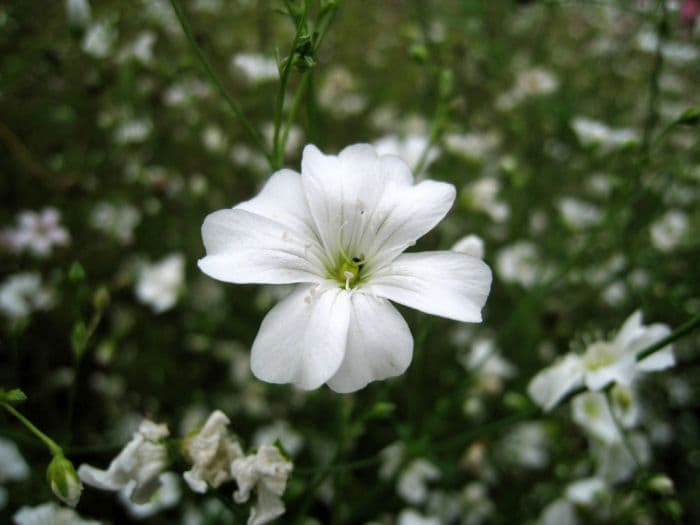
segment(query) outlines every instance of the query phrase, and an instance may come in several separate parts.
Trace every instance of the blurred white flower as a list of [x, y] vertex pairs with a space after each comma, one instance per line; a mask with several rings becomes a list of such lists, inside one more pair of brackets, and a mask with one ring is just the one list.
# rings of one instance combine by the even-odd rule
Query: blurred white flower
[[608, 488], [606, 484], [602, 479], [596, 477], [592, 477], [578, 480], [569, 484], [566, 489], [566, 499], [578, 505], [585, 507], [590, 507], [594, 505], [599, 498], [607, 492]]
[[202, 133], [202, 142], [204, 146], [208, 151], [216, 153], [224, 151], [226, 147], [226, 137], [220, 127], [212, 124], [206, 126]]
[[14, 228], [7, 228], [0, 235], [0, 241], [14, 253], [20, 253], [27, 251], [39, 257], [45, 257], [50, 255], [54, 246], [66, 246], [70, 241], [70, 236], [66, 228], [60, 224], [60, 213], [56, 208], [48, 207], [39, 212], [29, 211], [23, 211], [18, 216], [18, 225]]
[[674, 209], [668, 211], [650, 225], [651, 240], [654, 247], [665, 253], [671, 252], [682, 243], [689, 230], [689, 221], [686, 213], [680, 210]]
[[119, 495], [119, 499], [122, 504], [126, 508], [129, 515], [136, 519], [144, 519], [152, 516], [163, 510], [173, 507], [180, 501], [182, 493], [181, 494], [179, 476], [172, 472], [166, 472], [159, 477], [160, 487], [152, 494], [147, 502], [143, 503], [134, 503], [128, 496], [127, 491], [120, 491]]
[[493, 221], [498, 222], [502, 222], [508, 219], [510, 212], [508, 204], [497, 197], [501, 187], [500, 182], [493, 177], [487, 176], [475, 181], [462, 190], [465, 202], [467, 202], [472, 209], [482, 211], [490, 216]]
[[114, 238], [124, 245], [132, 243], [134, 237], [133, 233], [135, 228], [141, 223], [142, 214], [138, 209], [128, 204], [112, 204], [108, 202], [99, 202], [92, 210], [90, 216], [90, 223], [92, 227]]
[[42, 310], [48, 310], [53, 304], [53, 294], [51, 290], [43, 286], [41, 280], [41, 276], [36, 273], [21, 273], [10, 275], [0, 286], [0, 311], [12, 321], [21, 319], [29, 316], [32, 312]]
[[483, 161], [487, 156], [495, 151], [500, 146], [500, 136], [494, 131], [482, 133], [467, 133], [459, 134], [455, 133], [447, 134], [444, 138], [445, 149], [451, 153], [469, 159], [477, 161]]
[[405, 250], [437, 224], [451, 207], [455, 196], [453, 185], [427, 180], [415, 186], [410, 169], [397, 157], [378, 155], [370, 145], [354, 145], [343, 150], [338, 156], [324, 155], [311, 144], [304, 149], [301, 174], [285, 169], [274, 174], [258, 196], [235, 207], [211, 213], [201, 227], [207, 254], [198, 264], [207, 275], [226, 282], [273, 284], [302, 283], [267, 314], [252, 346], [251, 367], [257, 378], [274, 383], [292, 383], [308, 391], [326, 383], [337, 392], [353, 392], [373, 381], [402, 374], [411, 362], [413, 341], [407, 324], [388, 299], [439, 316], [466, 322], [481, 322], [481, 310], [489, 292], [491, 277], [489, 268], [478, 258], [448, 251], [402, 254]]
[[428, 482], [436, 480], [440, 478], [440, 471], [431, 463], [427, 460], [419, 458], [410, 462], [402, 472], [397, 481], [396, 489], [398, 494], [407, 502], [413, 504], [420, 504], [426, 501], [428, 494]]
[[74, 510], [60, 506], [53, 502], [49, 502], [33, 507], [23, 506], [13, 517], [15, 525], [100, 525], [102, 522], [91, 520], [86, 520], [79, 516]]
[[19, 481], [27, 479], [30, 473], [29, 468], [26, 462], [14, 442], [4, 438], [0, 437], [0, 483]]
[[516, 370], [512, 364], [502, 357], [493, 340], [489, 338], [480, 338], [475, 340], [471, 345], [468, 353], [457, 358], [465, 368], [473, 373], [477, 380], [477, 389], [492, 394], [497, 394], [502, 390], [504, 380], [511, 378], [515, 375]]
[[190, 438], [185, 440], [185, 450], [194, 466], [182, 475], [193, 492], [205, 493], [208, 485], [217, 489], [221, 484], [231, 479], [231, 463], [244, 455], [239, 443], [233, 439], [227, 428], [230, 421], [223, 412], [216, 410], [209, 417], [199, 432]]
[[501, 279], [507, 282], [514, 282], [528, 288], [536, 284], [543, 277], [543, 262], [535, 245], [528, 241], [519, 241], [501, 249], [496, 256], [496, 264], [497, 272]]
[[615, 129], [611, 128], [602, 122], [585, 117], [580, 116], [573, 119], [571, 125], [579, 140], [584, 146], [601, 145], [604, 151], [621, 147], [639, 140], [637, 132], [631, 129]]
[[185, 260], [183, 254], [175, 253], [167, 256], [159, 262], [145, 265], [140, 271], [135, 289], [136, 295], [141, 302], [149, 306], [156, 313], [162, 313], [174, 307], [184, 282], [184, 268]]
[[66, 15], [69, 25], [76, 27], [85, 27], [90, 23], [91, 17], [91, 8], [88, 0], [65, 0], [65, 7]]
[[393, 477], [397, 472], [404, 458], [406, 450], [405, 444], [401, 441], [397, 441], [387, 446], [379, 452], [379, 456], [381, 463], [378, 471], [380, 479], [387, 480]]
[[494, 512], [495, 508], [493, 501], [489, 498], [487, 485], [483, 482], [476, 481], [466, 484], [462, 492], [462, 496], [464, 510], [462, 522], [465, 525], [479, 525], [487, 521]]
[[[671, 63], [681, 66], [696, 61], [700, 54], [696, 46], [688, 43], [674, 42], [662, 42], [661, 49], [662, 56]], [[637, 44], [640, 49], [645, 52], [655, 54], [658, 46], [658, 36], [653, 32], [648, 31], [644, 32], [640, 32], [637, 37]]]
[[441, 521], [435, 517], [424, 516], [412, 509], [403, 509], [399, 515], [397, 521], [397, 525], [441, 525]]
[[255, 454], [235, 460], [231, 466], [231, 473], [238, 485], [238, 489], [234, 494], [234, 500], [238, 503], [249, 501], [251, 490], [256, 489], [257, 493], [257, 503], [252, 506], [247, 525], [261, 525], [269, 522], [282, 515], [286, 511], [281, 497], [284, 492], [288, 478], [293, 468], [292, 463], [285, 459], [275, 446], [264, 445], [259, 448]]
[[[402, 137], [394, 134], [390, 134], [380, 138], [373, 143], [378, 155], [382, 156], [391, 155], [396, 156], [403, 160], [409, 167], [414, 168], [418, 163], [425, 150], [428, 146], [428, 136], [421, 134], [408, 134]], [[416, 173], [417, 177], [421, 176], [428, 168], [439, 156], [439, 149], [435, 146], [431, 146], [428, 151], [425, 164], [422, 173]]]
[[579, 199], [571, 197], [565, 197], [559, 200], [558, 206], [561, 214], [567, 225], [573, 229], [583, 229], [595, 226], [602, 220], [602, 212], [597, 206]]
[[103, 59], [109, 56], [117, 39], [117, 35], [116, 30], [111, 22], [103, 19], [102, 21], [96, 22], [89, 26], [83, 38], [82, 45], [82, 50], [86, 53], [98, 59]]
[[509, 431], [502, 441], [500, 447], [501, 452], [508, 462], [521, 467], [533, 469], [539, 469], [545, 467], [549, 462], [549, 457], [550, 439], [547, 434], [545, 425], [540, 422], [528, 422], [519, 424]]
[[276, 421], [272, 423], [256, 430], [252, 440], [253, 447], [258, 448], [263, 445], [274, 445], [276, 441], [279, 441], [285, 452], [294, 457], [299, 453], [304, 443], [304, 439], [303, 435], [296, 431], [285, 421]]
[[166, 446], [161, 441], [169, 435], [168, 426], [156, 424], [148, 420], [144, 420], [130, 441], [114, 460], [110, 464], [107, 470], [101, 470], [86, 464], [81, 465], [78, 470], [78, 475], [84, 483], [99, 489], [113, 491], [123, 490], [128, 498], [133, 502], [139, 504], [148, 503], [156, 492], [161, 487], [160, 476], [168, 465], [168, 456]]
[[[627, 437], [627, 443], [620, 440], [609, 443], [599, 440], [592, 440], [591, 449], [596, 465], [595, 476], [611, 484], [619, 483], [631, 478], [638, 466], [637, 460], [643, 466], [649, 463], [651, 456], [651, 449], [647, 438], [639, 432], [630, 432]], [[635, 456], [630, 452], [630, 448], [634, 452]]]
[[114, 139], [116, 143], [122, 145], [134, 143], [140, 143], [145, 141], [151, 133], [153, 129], [153, 124], [150, 118], [146, 117], [140, 118], [130, 118], [119, 124], [114, 132]]
[[598, 341], [589, 345], [582, 355], [570, 353], [537, 374], [528, 385], [528, 392], [534, 401], [545, 410], [551, 410], [568, 392], [585, 385], [588, 390], [599, 391], [611, 383], [618, 383], [629, 387], [637, 374], [669, 368], [675, 364], [675, 359], [670, 345], [637, 362], [637, 354], [670, 333], [669, 327], [663, 324], [642, 325], [642, 316], [640, 311], [635, 311], [625, 322], [613, 340], [609, 341]]
[[117, 62], [123, 62], [131, 60], [135, 60], [143, 65], [149, 65], [153, 60], [153, 48], [157, 37], [155, 33], [151, 31], [143, 31], [138, 34], [134, 40], [126, 45], [119, 53], [117, 57]]
[[560, 498], [547, 505], [535, 523], [538, 525], [578, 525], [579, 521], [576, 515], [575, 508], [571, 502], [564, 498]]
[[524, 100], [528, 98], [547, 95], [552, 93], [558, 89], [559, 82], [556, 77], [551, 71], [541, 68], [535, 68], [527, 70], [521, 71], [517, 76], [514, 87], [509, 91], [500, 96], [496, 101], [496, 105], [499, 109], [506, 110], [511, 109]]
[[483, 259], [485, 250], [484, 249], [484, 241], [479, 236], [471, 234], [461, 238], [450, 248], [453, 251], [482, 259]]
[[608, 444], [614, 443], [621, 440], [622, 438], [616, 424], [604, 393], [598, 392], [585, 392], [574, 397], [572, 401], [572, 419], [592, 436]]
[[232, 74], [242, 73], [248, 81], [255, 83], [259, 83], [276, 80], [279, 75], [277, 64], [274, 59], [260, 54], [250, 53], [239, 53], [232, 58]]
[[347, 117], [361, 112], [366, 107], [366, 98], [358, 91], [355, 79], [347, 69], [341, 66], [332, 66], [323, 77], [318, 93], [319, 104], [337, 118]]

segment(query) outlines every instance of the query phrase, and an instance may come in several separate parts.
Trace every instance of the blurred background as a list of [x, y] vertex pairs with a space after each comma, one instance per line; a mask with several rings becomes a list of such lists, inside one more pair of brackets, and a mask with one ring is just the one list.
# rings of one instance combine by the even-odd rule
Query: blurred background
[[[195, 264], [205, 254], [199, 229], [206, 214], [253, 197], [273, 170], [200, 63], [169, 1], [9, 1], [0, 10], [0, 387], [21, 389], [29, 396], [20, 410], [62, 446], [74, 464], [108, 465], [144, 416], [169, 425], [173, 437], [185, 436], [218, 407], [232, 419], [231, 428], [249, 448], [279, 440], [296, 465], [285, 495], [288, 510], [279, 523], [560, 523], [697, 523], [700, 519], [699, 336], [693, 333], [676, 343], [677, 367], [645, 378], [639, 389], [642, 416], [634, 430], [645, 442], [642, 463], [610, 475], [604, 505], [575, 504], [572, 522], [546, 521], [547, 506], [561, 498], [570, 483], [599, 473], [609, 460], [595, 455], [594, 438], [572, 420], [568, 405], [547, 414], [535, 413], [525, 391], [530, 378], [558, 356], [615, 333], [633, 311], [674, 328], [700, 312], [699, 187], [700, 3], [692, 1], [338, 1], [318, 51], [298, 54], [287, 84], [282, 122], [291, 123], [281, 162], [298, 172], [302, 147], [311, 142], [328, 154], [362, 141], [402, 157], [422, 177], [451, 182], [459, 189], [456, 205], [441, 226], [420, 240], [415, 250], [448, 249], [470, 233], [495, 275], [482, 325], [465, 325], [400, 308], [415, 337], [414, 362], [405, 375], [344, 397], [324, 388], [310, 393], [257, 381], [249, 372], [249, 349], [264, 315], [286, 291], [279, 287], [233, 286], [211, 280]], [[287, 57], [296, 31], [282, 1], [182, 0], [181, 7], [197, 43], [264, 143], [272, 145], [279, 80], [277, 58]], [[245, 522], [229, 510], [233, 483], [216, 495], [195, 495], [175, 476], [150, 508], [136, 508], [113, 494], [86, 488], [78, 509], [81, 516], [107, 523], [208, 524]], [[53, 498], [44, 476], [49, 458], [43, 445], [4, 413], [0, 417], [0, 450], [8, 451], [0, 470], [0, 521], [9, 523], [19, 507], [39, 505]], [[671, 493], [650, 488], [648, 481], [659, 474], [674, 481]], [[311, 32], [327, 5], [312, 1]], [[337, 423], [345, 413], [356, 423], [351, 431]], [[323, 470], [331, 457], [340, 468]]]

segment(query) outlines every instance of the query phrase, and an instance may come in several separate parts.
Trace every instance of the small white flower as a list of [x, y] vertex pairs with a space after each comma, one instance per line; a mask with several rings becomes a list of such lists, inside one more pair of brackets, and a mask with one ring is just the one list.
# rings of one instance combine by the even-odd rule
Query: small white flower
[[579, 523], [573, 504], [566, 499], [560, 498], [547, 505], [536, 522], [536, 525], [578, 525]]
[[0, 286], [0, 311], [4, 314], [11, 320], [16, 320], [24, 318], [30, 315], [33, 311], [45, 310], [49, 309], [53, 303], [53, 295], [49, 289], [45, 288], [42, 284], [40, 275], [35, 273], [20, 273], [9, 276]]
[[621, 147], [639, 140], [638, 134], [634, 130], [628, 129], [614, 129], [601, 122], [585, 117], [581, 116], [573, 119], [571, 125], [579, 140], [585, 146], [599, 145], [606, 151]]
[[177, 301], [179, 293], [184, 281], [184, 268], [185, 260], [182, 254], [176, 253], [169, 255], [160, 261], [143, 267], [139, 275], [135, 290], [138, 299], [143, 303], [149, 305], [155, 313], [162, 313], [174, 307]]
[[38, 257], [45, 257], [51, 254], [54, 246], [66, 246], [70, 241], [70, 236], [68, 232], [60, 223], [60, 212], [54, 208], [48, 207], [39, 212], [31, 211], [23, 211], [18, 216], [18, 223], [16, 228], [9, 228], [2, 232], [1, 240], [13, 253], [20, 253], [27, 251]]
[[161, 486], [159, 477], [168, 465], [168, 456], [166, 446], [159, 441], [169, 436], [169, 432], [166, 425], [160, 425], [144, 419], [132, 439], [111, 463], [106, 471], [84, 464], [79, 467], [78, 474], [81, 480], [86, 484], [100, 489], [113, 491], [124, 490], [131, 501], [135, 503], [142, 504], [149, 502], [154, 494]]
[[295, 457], [300, 451], [304, 443], [304, 437], [298, 432], [291, 428], [289, 424], [285, 421], [277, 421], [265, 426], [257, 429], [252, 439], [253, 447], [258, 448], [263, 445], [274, 445], [276, 441], [279, 441], [283, 448], [290, 456]]
[[427, 482], [434, 481], [440, 478], [440, 471], [430, 462], [421, 458], [419, 458], [412, 461], [403, 471], [398, 479], [396, 488], [399, 495], [407, 502], [413, 504], [420, 504], [426, 501], [428, 494], [428, 489]]
[[27, 479], [30, 473], [29, 468], [26, 462], [14, 442], [0, 437], [0, 484], [8, 482], [21, 481]]
[[583, 385], [590, 390], [599, 391], [612, 382], [629, 386], [638, 373], [648, 372], [666, 369], [674, 365], [675, 359], [670, 345], [637, 362], [637, 354], [669, 334], [669, 326], [661, 324], [643, 326], [641, 312], [636, 311], [627, 319], [614, 339], [610, 341], [598, 341], [590, 344], [582, 355], [571, 353], [540, 372], [533, 378], [528, 387], [528, 391], [533, 400], [545, 410], [550, 410], [569, 392]]
[[547, 434], [545, 426], [539, 422], [526, 422], [516, 426], [506, 435], [501, 444], [501, 451], [503, 455], [509, 462], [521, 467], [536, 469], [544, 468], [549, 463], [549, 447], [550, 439]]
[[398, 515], [397, 525], [441, 525], [441, 521], [437, 518], [424, 516], [412, 509], [405, 509]]
[[[409, 134], [403, 137], [392, 134], [380, 138], [373, 143], [377, 153], [381, 156], [391, 155], [401, 158], [409, 167], [415, 167], [419, 161], [424, 151], [428, 145], [428, 139], [427, 135], [419, 134]], [[439, 157], [439, 151], [437, 147], [433, 146], [429, 149], [424, 167], [424, 171]], [[416, 173], [417, 177], [422, 173]]]
[[568, 485], [566, 489], [566, 498], [570, 501], [578, 505], [585, 507], [590, 507], [607, 491], [607, 486], [604, 480], [596, 477], [592, 477], [578, 480]]
[[89, 0], [65, 0], [65, 7], [66, 15], [69, 25], [77, 27], [86, 27], [89, 23], [91, 19], [91, 9]]
[[508, 219], [510, 212], [508, 204], [498, 198], [498, 194], [501, 188], [500, 182], [495, 178], [490, 176], [486, 176], [475, 181], [466, 187], [463, 191], [463, 197], [472, 209], [482, 211], [490, 216], [491, 219], [496, 222], [502, 222]]
[[497, 107], [503, 110], [507, 110], [511, 109], [526, 99], [550, 94], [557, 90], [559, 83], [554, 74], [547, 70], [540, 68], [534, 68], [529, 70], [521, 71], [518, 75], [513, 88], [499, 97], [496, 102]]
[[192, 468], [183, 474], [184, 479], [192, 490], [199, 493], [206, 493], [207, 485], [216, 488], [231, 478], [230, 466], [233, 461], [243, 456], [243, 452], [238, 442], [233, 440], [227, 429], [230, 421], [223, 412], [217, 410], [211, 414], [200, 431], [186, 442], [186, 451], [193, 464]]
[[592, 204], [572, 197], [565, 197], [559, 201], [558, 206], [564, 220], [572, 229], [582, 229], [589, 228], [598, 224], [602, 217], [602, 213], [599, 208]]
[[337, 156], [324, 155], [311, 144], [304, 149], [301, 174], [285, 169], [274, 174], [258, 196], [231, 209], [217, 211], [206, 217], [202, 230], [207, 256], [199, 261], [200, 270], [213, 278], [232, 283], [297, 284], [296, 288], [266, 315], [252, 347], [251, 368], [257, 378], [274, 383], [292, 383], [308, 391], [326, 383], [337, 392], [351, 392], [364, 387], [369, 382], [402, 374], [411, 362], [413, 342], [409, 327], [388, 299], [429, 313], [465, 322], [481, 322], [481, 310], [489, 292], [491, 277], [489, 268], [477, 258], [453, 252], [402, 253], [442, 219], [456, 198], [453, 185], [428, 180], [415, 185], [409, 168], [397, 157], [379, 156], [370, 145], [349, 146]]
[[[649, 463], [651, 456], [650, 444], [645, 436], [637, 432], [633, 432], [628, 435], [627, 443], [620, 440], [609, 443], [598, 440], [591, 441], [591, 449], [596, 465], [595, 476], [611, 484], [619, 483], [629, 479], [638, 467], [637, 460], [642, 466]], [[636, 458], [631, 455], [630, 448], [634, 451]]]
[[597, 392], [586, 392], [576, 396], [572, 401], [572, 419], [592, 436], [608, 444], [610, 444], [620, 441], [622, 437], [618, 429], [607, 401], [605, 393]]
[[366, 98], [358, 91], [355, 80], [350, 72], [342, 66], [333, 66], [325, 75], [321, 83], [318, 96], [320, 105], [334, 116], [338, 118], [342, 118], [360, 113], [366, 106]]
[[482, 161], [485, 159], [499, 147], [501, 141], [499, 136], [495, 131], [480, 133], [466, 133], [462, 134], [454, 133], [446, 135], [444, 139], [445, 149], [451, 153], [471, 160]]
[[273, 58], [266, 57], [263, 55], [251, 53], [239, 53], [233, 57], [232, 64], [234, 73], [242, 73], [249, 82], [258, 83], [273, 81], [277, 79], [279, 75], [277, 64]]
[[86, 520], [79, 516], [74, 510], [60, 506], [53, 502], [50, 502], [34, 507], [23, 506], [13, 517], [15, 525], [100, 525], [101, 522], [92, 520]]
[[264, 445], [259, 448], [255, 454], [235, 460], [231, 465], [231, 473], [238, 485], [238, 489], [234, 494], [234, 500], [238, 503], [249, 501], [251, 490], [256, 489], [257, 493], [257, 502], [251, 509], [247, 525], [262, 525], [269, 522], [282, 515], [286, 511], [281, 497], [284, 492], [288, 478], [293, 468], [292, 463], [285, 459], [275, 446]]
[[503, 248], [497, 253], [496, 264], [497, 272], [503, 281], [518, 283], [525, 287], [533, 287], [543, 276], [543, 261], [535, 245], [528, 241], [520, 241]]
[[116, 205], [106, 202], [101, 202], [94, 207], [90, 215], [90, 224], [96, 229], [114, 238], [122, 244], [130, 244], [133, 240], [134, 236], [133, 232], [141, 221], [142, 215], [138, 209], [128, 204], [122, 204]]
[[451, 248], [452, 251], [483, 259], [485, 251], [484, 242], [479, 236], [471, 234], [459, 239]]
[[82, 50], [86, 53], [98, 59], [103, 59], [109, 56], [117, 39], [117, 33], [111, 22], [106, 20], [103, 20], [92, 24], [87, 30], [82, 41]]
[[141, 31], [136, 37], [134, 41], [126, 45], [120, 52], [117, 58], [117, 61], [122, 62], [132, 60], [132, 59], [144, 65], [150, 64], [153, 60], [153, 47], [156, 41], [156, 34], [151, 31]]
[[681, 244], [689, 229], [689, 221], [686, 213], [682, 211], [673, 209], [669, 211], [651, 224], [650, 231], [651, 239], [653, 246], [662, 252], [667, 253], [672, 251]]

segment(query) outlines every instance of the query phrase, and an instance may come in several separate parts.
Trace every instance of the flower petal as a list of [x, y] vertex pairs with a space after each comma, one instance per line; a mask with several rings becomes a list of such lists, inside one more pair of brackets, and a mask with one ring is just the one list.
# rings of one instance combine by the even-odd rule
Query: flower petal
[[491, 272], [488, 266], [480, 259], [459, 253], [444, 251], [433, 252], [409, 253], [400, 255], [390, 264], [373, 275], [368, 286], [370, 293], [431, 314], [466, 322], [481, 322], [481, 310], [489, 293], [491, 282]]
[[208, 256], [199, 260], [198, 265], [203, 272], [212, 277], [226, 282], [241, 283], [281, 284], [304, 282], [320, 282], [322, 278], [322, 266], [308, 240], [293, 229], [262, 216], [240, 209], [225, 209], [214, 212], [207, 216], [202, 227], [202, 235]]
[[328, 386], [336, 392], [345, 393], [356, 391], [364, 387], [370, 382], [396, 376], [404, 373], [411, 361], [413, 349], [413, 339], [408, 326], [399, 312], [388, 301], [362, 293], [353, 293], [351, 297], [351, 310], [346, 353], [340, 368], [328, 382]]
[[303, 389], [309, 390], [317, 388], [334, 375], [341, 363], [345, 352], [350, 316], [350, 304], [349, 293], [337, 287], [319, 292], [317, 286], [299, 286], [295, 291], [275, 306], [264, 319], [252, 347], [251, 368], [256, 378], [273, 383], [292, 383]]
[[582, 384], [583, 376], [583, 366], [578, 355], [570, 353], [548, 367], [540, 371], [530, 382], [527, 389], [529, 395], [543, 410], [548, 411], [554, 408], [565, 395]]

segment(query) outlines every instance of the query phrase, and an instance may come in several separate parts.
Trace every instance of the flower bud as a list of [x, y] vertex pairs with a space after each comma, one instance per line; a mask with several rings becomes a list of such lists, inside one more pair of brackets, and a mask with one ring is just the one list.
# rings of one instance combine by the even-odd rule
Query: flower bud
[[76, 506], [80, 498], [83, 486], [72, 464], [62, 453], [58, 452], [54, 456], [47, 469], [47, 479], [50, 484], [52, 490], [57, 497], [68, 505], [72, 507]]
[[657, 474], [650, 479], [648, 483], [649, 489], [661, 495], [669, 495], [674, 493], [674, 485], [672, 480], [667, 476], [663, 474]]

